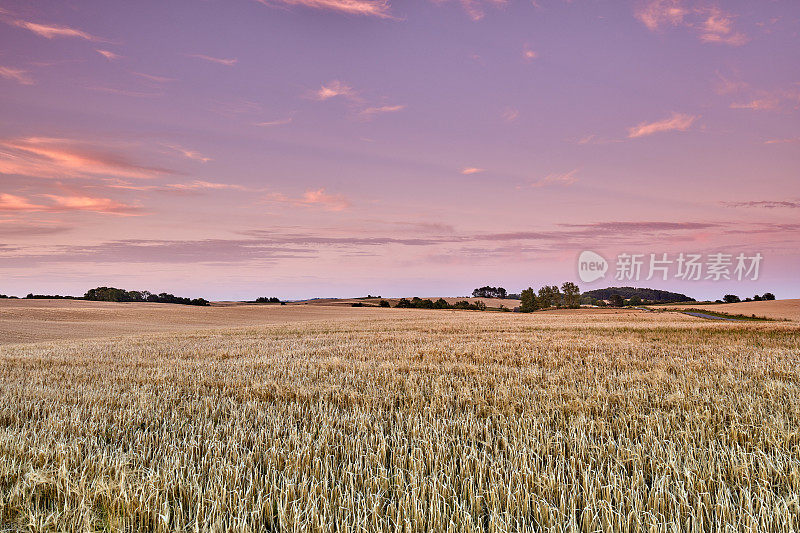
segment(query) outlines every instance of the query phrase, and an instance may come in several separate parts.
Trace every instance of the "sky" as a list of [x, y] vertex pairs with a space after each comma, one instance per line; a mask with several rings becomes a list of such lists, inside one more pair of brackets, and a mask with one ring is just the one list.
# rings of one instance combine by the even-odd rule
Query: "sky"
[[[362, 296], [460, 296], [486, 284], [512, 291], [575, 280], [582, 289], [629, 285], [674, 290], [700, 299], [773, 292], [780, 298], [800, 298], [800, 3], [794, 1], [594, 0], [175, 0], [164, 2], [0, 0], [0, 294], [83, 294], [88, 288], [104, 285], [220, 300]], [[588, 249], [608, 260], [607, 276], [586, 284], [579, 276], [578, 255]], [[699, 256], [705, 267], [697, 280], [679, 276], [679, 254]], [[641, 277], [620, 270], [622, 253], [642, 258]], [[736, 273], [737, 258], [751, 259], [759, 253], [758, 272]], [[665, 255], [671, 269], [647, 279], [650, 262]], [[710, 260], [727, 264], [722, 275], [711, 275]]]

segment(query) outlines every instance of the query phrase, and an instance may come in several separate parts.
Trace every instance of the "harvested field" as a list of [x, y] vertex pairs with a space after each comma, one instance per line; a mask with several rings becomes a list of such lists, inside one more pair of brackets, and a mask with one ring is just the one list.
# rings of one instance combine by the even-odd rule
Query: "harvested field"
[[0, 346], [0, 526], [27, 530], [278, 531], [620, 531], [727, 530], [794, 531], [800, 528], [800, 330], [795, 323], [713, 323], [678, 314], [591, 310], [527, 315], [454, 311], [336, 309], [330, 319], [218, 329], [148, 334], [101, 340], [69, 340]]

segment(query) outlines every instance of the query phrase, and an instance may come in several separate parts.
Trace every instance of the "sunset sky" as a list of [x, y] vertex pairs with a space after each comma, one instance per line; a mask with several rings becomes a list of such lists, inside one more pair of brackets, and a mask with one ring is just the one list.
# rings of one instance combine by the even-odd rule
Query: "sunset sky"
[[700, 298], [773, 292], [780, 298], [800, 298], [800, 3], [792, 1], [391, 0], [31, 1], [0, 0], [0, 294], [82, 294], [90, 287], [106, 285], [212, 299], [296, 298], [364, 295], [409, 296], [465, 295], [481, 284], [501, 285], [511, 291], [577, 279], [576, 260], [582, 250], [593, 250], [613, 262], [619, 253], [763, 254], [760, 277], [755, 281], [614, 280], [612, 274], [581, 289], [628, 284], [675, 290]]

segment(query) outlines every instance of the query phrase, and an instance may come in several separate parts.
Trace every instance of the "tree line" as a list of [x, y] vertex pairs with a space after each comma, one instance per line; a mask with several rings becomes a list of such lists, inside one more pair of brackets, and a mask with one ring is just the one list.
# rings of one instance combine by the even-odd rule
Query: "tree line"
[[752, 298], [748, 297], [743, 300], [740, 299], [740, 297], [734, 294], [728, 294], [724, 295], [723, 299], [715, 301], [718, 303], [738, 303], [743, 301], [747, 302], [754, 301], [771, 301], [776, 299], [775, 295], [771, 292], [767, 292], [762, 295], [755, 294]]
[[[485, 303], [479, 300], [473, 303], [464, 300], [456, 302], [452, 304], [448, 303], [445, 299], [441, 298], [435, 301], [428, 299], [422, 299], [418, 297], [414, 297], [410, 300], [402, 297], [395, 305], [395, 308], [441, 309], [450, 309], [473, 310], [482, 311], [486, 309]], [[378, 304], [382, 307], [390, 307], [389, 302], [384, 299]]]
[[150, 291], [129, 291], [122, 289], [111, 287], [97, 287], [86, 292], [84, 296], [84, 300], [97, 301], [120, 302], [146, 302], [165, 303], [189, 305], [202, 306], [208, 306], [209, 302], [202, 298], [197, 298], [193, 299], [185, 297], [179, 297], [172, 294], [163, 292], [158, 294], [151, 293]]

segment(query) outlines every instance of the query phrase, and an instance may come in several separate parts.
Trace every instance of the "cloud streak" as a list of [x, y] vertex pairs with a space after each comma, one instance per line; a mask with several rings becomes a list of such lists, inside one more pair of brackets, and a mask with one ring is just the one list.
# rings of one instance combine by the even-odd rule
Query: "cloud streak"
[[651, 122], [643, 122], [636, 126], [629, 128], [628, 135], [629, 138], [637, 138], [670, 131], [687, 131], [692, 125], [698, 117], [691, 115], [680, 113], [673, 113], [670, 117], [659, 121]]
[[201, 54], [188, 54], [188, 56], [193, 58], [200, 59], [207, 62], [210, 62], [226, 66], [234, 66], [239, 60], [235, 58], [220, 58], [212, 56]]
[[268, 6], [282, 5], [292, 7], [299, 7], [337, 12], [343, 14], [383, 18], [391, 18], [390, 7], [389, 2], [378, 0], [256, 0], [262, 4]]
[[101, 42], [105, 40], [80, 30], [65, 26], [41, 24], [23, 20], [18, 20], [10, 19], [9, 23], [13, 25], [27, 30], [46, 39], [65, 38], [78, 38], [90, 41], [96, 41]]
[[35, 82], [29, 75], [27, 71], [17, 68], [0, 66], [0, 77], [11, 80], [23, 85], [33, 85]]
[[121, 215], [130, 215], [138, 212], [139, 208], [118, 202], [108, 198], [84, 196], [65, 196], [48, 194], [40, 195], [51, 200], [51, 204], [41, 204], [35, 203], [24, 197], [3, 193], [0, 197], [0, 212], [56, 212], [85, 211]]
[[68, 139], [39, 137], [0, 140], [0, 174], [12, 174], [51, 179], [66, 178], [107, 177], [120, 178], [151, 178], [166, 174], [175, 173], [166, 169], [138, 164], [121, 154], [110, 152], [107, 148], [88, 143]]

